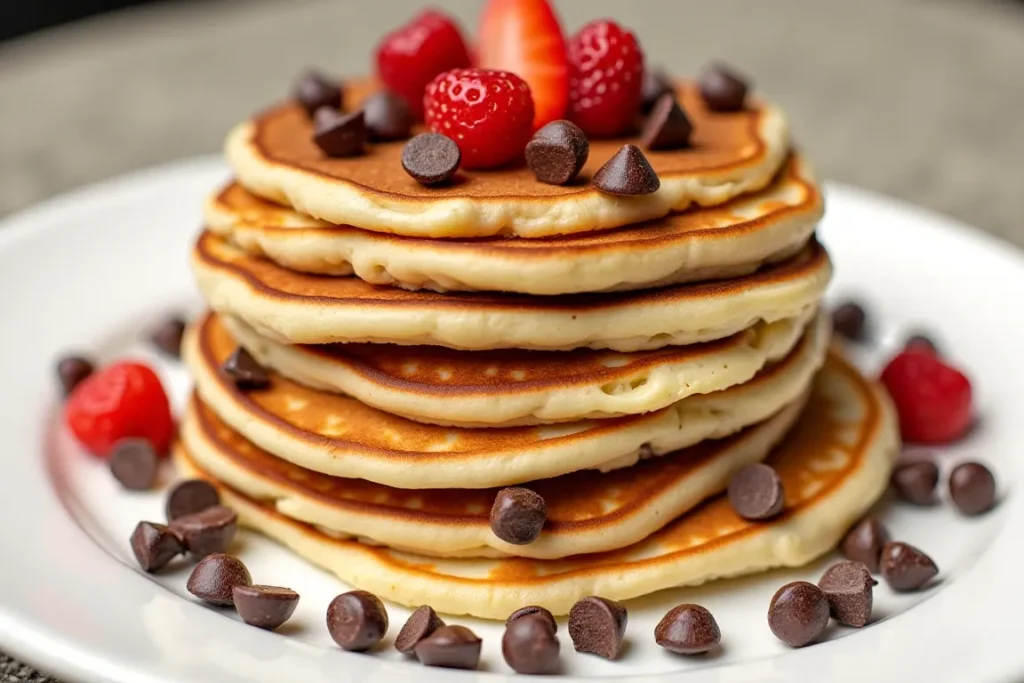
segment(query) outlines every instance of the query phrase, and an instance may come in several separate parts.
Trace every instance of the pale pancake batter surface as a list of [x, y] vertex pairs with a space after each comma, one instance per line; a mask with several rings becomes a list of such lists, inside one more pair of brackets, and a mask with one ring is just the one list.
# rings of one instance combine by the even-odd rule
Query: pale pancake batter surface
[[211, 410], [194, 396], [182, 424], [181, 443], [176, 459], [182, 470], [197, 470], [253, 498], [273, 503], [279, 513], [314, 525], [326, 532], [427, 555], [444, 557], [515, 556], [547, 559], [618, 549], [639, 541], [707, 498], [724, 490], [732, 473], [748, 463], [763, 460], [795, 422], [805, 404], [806, 394], [772, 417], [727, 439], [710, 441], [608, 473], [585, 471], [524, 484], [545, 498], [548, 520], [539, 538], [527, 545], [512, 545], [497, 538], [490, 529], [489, 514], [497, 489], [396, 489], [358, 479], [332, 477], [298, 467], [256, 448], [217, 418]]
[[824, 201], [803, 158], [793, 155], [768, 188], [712, 208], [697, 208], [648, 222], [617, 229], [541, 240], [511, 239], [503, 237], [440, 240], [396, 236], [326, 223], [257, 197], [234, 182], [209, 199], [204, 210], [207, 227], [253, 255], [264, 256], [291, 270], [341, 276], [354, 275], [372, 284], [441, 291], [501, 291], [543, 295], [640, 289], [675, 283], [740, 276], [792, 255], [809, 239], [824, 210]]
[[589, 468], [608, 470], [632, 465], [643, 455], [660, 455], [712, 438], [721, 438], [768, 418], [801, 396], [825, 358], [830, 329], [826, 317], [819, 318], [789, 355], [756, 375], [751, 381], [721, 391], [689, 397], [661, 410], [643, 415], [525, 427], [473, 429], [422, 424], [377, 410], [351, 398], [310, 389], [271, 372], [270, 388], [242, 393], [222, 374], [221, 365], [236, 350], [236, 343], [217, 317], [210, 317], [186, 335], [183, 353], [201, 399], [229, 426], [260, 448], [302, 467], [335, 476], [361, 478], [399, 488], [487, 488], [546, 478]]
[[331, 537], [223, 486], [224, 502], [238, 511], [241, 523], [263, 532], [351, 585], [405, 605], [429, 604], [439, 612], [504, 620], [515, 608], [537, 604], [563, 616], [577, 600], [590, 594], [621, 601], [676, 586], [700, 584], [713, 579], [751, 573], [774, 567], [802, 565], [831, 550], [845, 532], [883, 494], [900, 445], [894, 412], [883, 391], [833, 354], [817, 381], [806, 411], [797, 426], [768, 459], [785, 486], [786, 507], [780, 516], [768, 522], [748, 522], [735, 515], [724, 497], [718, 497], [683, 516], [641, 542], [621, 550], [554, 560], [517, 559], [436, 559]]
[[[636, 139], [591, 140], [589, 159], [578, 181], [565, 187], [540, 183], [525, 166], [489, 171], [460, 171], [452, 183], [442, 187], [422, 187], [403, 171], [400, 160], [404, 141], [370, 145], [365, 156], [330, 159], [312, 142], [312, 123], [297, 103], [285, 103], [240, 124], [229, 134], [224, 153], [240, 182], [254, 193], [330, 223], [350, 225], [369, 230], [418, 237], [478, 237], [504, 234], [533, 238], [611, 228], [656, 218], [695, 204], [710, 206], [766, 186], [784, 161], [790, 144], [788, 125], [780, 109], [768, 103], [752, 99], [747, 111], [728, 113], [709, 112], [694, 83], [680, 86], [679, 99], [695, 128], [689, 149], [645, 153], [662, 184], [655, 194], [624, 198], [600, 193], [588, 179], [627, 142], [639, 144]], [[365, 81], [348, 83], [345, 105], [354, 110], [376, 86]]]
[[213, 310], [239, 317], [266, 337], [286, 343], [319, 344], [341, 341], [432, 345], [471, 350], [502, 348], [558, 350], [586, 347], [631, 351], [702, 342], [729, 336], [762, 320], [769, 322], [792, 317], [816, 306], [831, 277], [831, 266], [825, 250], [814, 240], [792, 258], [743, 277], [725, 281], [674, 285], [650, 291], [537, 297], [507, 294], [411, 292], [396, 288], [373, 286], [359, 279], [312, 275], [293, 272], [262, 258], [249, 255], [210, 232], [204, 232], [193, 249], [192, 264], [200, 289]]

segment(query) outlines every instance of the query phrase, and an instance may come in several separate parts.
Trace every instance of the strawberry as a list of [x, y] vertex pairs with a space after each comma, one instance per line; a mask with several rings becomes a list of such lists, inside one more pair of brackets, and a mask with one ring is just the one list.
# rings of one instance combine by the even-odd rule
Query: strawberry
[[463, 168], [490, 168], [502, 165], [522, 156], [527, 142], [531, 136], [534, 117], [534, 106], [529, 87], [519, 76], [508, 72], [483, 69], [457, 69], [438, 75], [427, 87], [424, 102], [426, 122], [431, 130], [451, 138], [460, 148]]
[[168, 398], [159, 379], [152, 369], [143, 364], [134, 362], [120, 362], [109, 366], [83, 380], [71, 393], [64, 406], [64, 419], [71, 432], [91, 454], [104, 459], [110, 454], [115, 443], [124, 438], [142, 438], [148, 440], [160, 455], [168, 451], [174, 428]]
[[418, 120], [423, 118], [423, 95], [425, 87], [438, 74], [452, 69], [471, 66], [470, 58], [459, 28], [450, 18], [435, 10], [426, 10], [404, 26], [385, 36], [376, 49], [377, 74], [387, 88], [404, 99]]
[[971, 385], [966, 376], [946, 363], [930, 350], [912, 347], [896, 355], [883, 370], [880, 378], [891, 396], [898, 412], [902, 436], [907, 442], [936, 444], [950, 442], [964, 435], [972, 424]]
[[589, 135], [597, 137], [611, 137], [628, 132], [640, 107], [644, 68], [644, 56], [633, 33], [608, 20], [590, 22], [569, 40], [568, 47], [569, 73], [569, 118]]
[[568, 100], [568, 67], [564, 37], [556, 14], [547, 0], [490, 0], [484, 9], [478, 33], [479, 39], [477, 67], [514, 72], [528, 83], [536, 109], [532, 129], [536, 130], [552, 121], [564, 118]]

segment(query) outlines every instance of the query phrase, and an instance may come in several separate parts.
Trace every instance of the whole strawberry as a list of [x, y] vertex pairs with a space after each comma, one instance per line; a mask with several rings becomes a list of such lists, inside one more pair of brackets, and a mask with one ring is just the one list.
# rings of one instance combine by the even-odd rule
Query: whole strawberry
[[609, 137], [628, 133], [640, 106], [644, 67], [644, 57], [634, 34], [610, 20], [599, 20], [588, 24], [568, 41], [569, 79], [569, 118], [589, 135], [596, 137]]
[[431, 130], [451, 138], [460, 148], [463, 168], [476, 169], [494, 168], [520, 158], [531, 135], [534, 116], [534, 105], [529, 87], [520, 77], [509, 72], [483, 69], [456, 69], [438, 75], [427, 87], [424, 98], [425, 120]]
[[948, 365], [929, 349], [909, 348], [893, 358], [884, 369], [880, 378], [892, 398], [897, 410], [903, 439], [908, 442], [938, 444], [952, 441], [964, 435], [972, 424], [971, 386], [967, 377], [958, 370]]

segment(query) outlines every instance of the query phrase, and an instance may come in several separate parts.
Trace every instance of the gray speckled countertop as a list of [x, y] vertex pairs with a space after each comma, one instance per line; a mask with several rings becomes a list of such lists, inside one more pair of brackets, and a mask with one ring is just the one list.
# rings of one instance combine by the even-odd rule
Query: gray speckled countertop
[[[824, 177], [856, 184], [933, 208], [1024, 245], [1020, 183], [1024, 177], [1024, 3], [992, 0], [801, 0], [686, 2], [675, 1], [557, 0], [570, 31], [592, 17], [611, 15], [633, 26], [651, 61], [690, 74], [709, 58], [724, 58], [750, 73], [762, 90], [787, 107], [797, 138]], [[226, 129], [238, 119], [286, 92], [295, 73], [308, 64], [343, 73], [359, 73], [369, 69], [373, 45], [381, 34], [415, 12], [420, 0], [198, 0], [99, 18], [0, 47], [0, 216], [75, 186], [175, 158], [218, 151]], [[0, 683], [38, 683], [50, 680], [0, 655]], [[475, 25], [478, 0], [432, 0]]]

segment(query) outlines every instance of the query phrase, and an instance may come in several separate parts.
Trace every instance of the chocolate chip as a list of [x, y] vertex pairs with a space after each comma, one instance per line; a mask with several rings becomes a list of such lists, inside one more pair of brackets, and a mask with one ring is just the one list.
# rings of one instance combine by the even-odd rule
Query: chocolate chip
[[891, 477], [891, 482], [898, 497], [905, 501], [916, 505], [927, 506], [936, 504], [935, 491], [939, 477], [939, 469], [933, 461], [917, 461], [898, 465], [894, 470]]
[[900, 592], [914, 591], [922, 587], [938, 574], [938, 567], [930, 557], [910, 544], [899, 542], [887, 542], [883, 548], [880, 562], [882, 574], [889, 586], [894, 590]]
[[568, 622], [568, 630], [576, 651], [595, 654], [610, 660], [616, 659], [620, 654], [628, 619], [626, 608], [619, 603], [595, 596], [589, 596], [578, 601], [571, 609]]
[[923, 350], [938, 355], [939, 351], [938, 347], [934, 340], [929, 336], [923, 333], [918, 332], [913, 334], [906, 339], [904, 346], [904, 350], [915, 350], [913, 349]]
[[873, 573], [878, 573], [880, 569], [880, 558], [883, 546], [889, 541], [888, 531], [878, 519], [872, 516], [864, 518], [848, 531], [840, 546], [841, 553], [848, 559], [863, 563]]
[[689, 145], [693, 127], [689, 119], [676, 100], [673, 94], [669, 93], [662, 96], [654, 106], [644, 124], [641, 134], [642, 144], [649, 150], [667, 150], [683, 148]]
[[526, 616], [539, 616], [548, 622], [553, 632], [557, 632], [557, 624], [551, 612], [545, 608], [540, 606], [527, 606], [518, 609], [511, 614], [507, 619], [505, 623], [506, 628], [516, 619]]
[[496, 497], [490, 513], [490, 525], [493, 532], [498, 538], [510, 544], [523, 545], [533, 542], [540, 534], [546, 519], [546, 504], [542, 496], [529, 489], [518, 487], [509, 487], [499, 491]]
[[741, 517], [748, 520], [764, 520], [778, 515], [784, 507], [784, 491], [782, 481], [773, 468], [762, 463], [753, 463], [742, 468], [733, 475], [728, 485], [727, 496], [734, 511]]
[[433, 634], [417, 643], [415, 647], [415, 654], [422, 663], [429, 666], [464, 669], [476, 669], [479, 663], [482, 641], [472, 631], [465, 627], [457, 625], [439, 627]]
[[976, 462], [967, 462], [957, 466], [952, 472], [949, 479], [949, 492], [951, 500], [962, 513], [973, 516], [981, 514], [994, 507], [996, 500], [996, 483], [993, 473], [985, 466]]
[[694, 604], [682, 604], [671, 609], [661, 620], [655, 628], [655, 639], [658, 645], [676, 653], [689, 655], [705, 653], [720, 643], [721, 635], [719, 626], [711, 613], [704, 607]]
[[187, 590], [195, 596], [215, 605], [229, 606], [234, 604], [233, 589], [237, 586], [246, 586], [252, 583], [250, 573], [244, 564], [236, 557], [221, 553], [209, 555], [199, 562], [193, 570], [187, 582]]
[[409, 138], [414, 121], [414, 117], [404, 99], [387, 90], [380, 90], [369, 97], [363, 104], [365, 123], [370, 140], [382, 142], [400, 140]]
[[151, 489], [155, 484], [159, 469], [159, 462], [158, 457], [152, 445], [148, 440], [135, 438], [121, 439], [115, 444], [108, 463], [111, 472], [115, 479], [126, 489], [139, 491]]
[[184, 547], [181, 539], [166, 526], [156, 523], [141, 521], [136, 526], [130, 538], [131, 547], [139, 565], [144, 571], [149, 572], [157, 571], [165, 566], [173, 559], [184, 552]]
[[303, 74], [295, 84], [293, 96], [305, 110], [308, 116], [312, 116], [319, 109], [323, 107], [330, 107], [340, 111], [342, 105], [343, 93], [342, 84], [319, 73], [311, 70]]
[[660, 180], [641, 150], [637, 146], [626, 144], [593, 175], [593, 184], [600, 191], [614, 195], [633, 196], [655, 193], [660, 188]]
[[862, 341], [866, 338], [867, 326], [867, 318], [865, 310], [862, 306], [855, 302], [850, 301], [843, 303], [834, 309], [832, 316], [833, 327], [835, 332], [845, 338], [852, 341]]
[[869, 621], [873, 599], [873, 586], [878, 583], [873, 579], [867, 566], [861, 562], [845, 561], [835, 564], [827, 569], [819, 581], [818, 586], [825, 594], [829, 604], [831, 616], [840, 623], [855, 627], [863, 627]]
[[237, 531], [237, 514], [229, 508], [218, 505], [207, 508], [200, 512], [178, 517], [171, 521], [169, 525], [171, 530], [181, 537], [186, 548], [191, 555], [198, 557], [204, 557], [211, 554], [222, 553], [227, 550]]
[[659, 99], [664, 95], [670, 93], [674, 93], [674, 88], [671, 81], [663, 70], [659, 69], [645, 69], [641, 91], [641, 110], [644, 114], [648, 113], [652, 110]]
[[253, 357], [249, 352], [242, 347], [238, 347], [226, 360], [223, 365], [223, 371], [239, 390], [257, 390], [267, 388], [270, 384], [269, 374]]
[[342, 113], [336, 109], [328, 107], [322, 107], [314, 113], [314, 128], [313, 141], [328, 157], [339, 158], [357, 156], [363, 154], [368, 135], [363, 110], [349, 113]]
[[179, 317], [171, 317], [163, 322], [150, 333], [149, 339], [154, 346], [167, 356], [174, 358], [180, 358], [180, 352], [182, 339], [186, 326], [185, 321]]
[[700, 79], [700, 88], [701, 94], [708, 108], [713, 111], [724, 112], [743, 110], [748, 90], [748, 85], [744, 78], [732, 69], [720, 63], [714, 63], [705, 68]]
[[273, 630], [285, 623], [294, 613], [300, 598], [299, 594], [288, 588], [260, 585], [235, 585], [232, 590], [233, 602], [241, 618], [246, 624], [265, 629]]
[[406, 655], [415, 656], [414, 648], [418, 642], [429, 636], [439, 628], [445, 626], [445, 622], [441, 619], [431, 607], [425, 605], [416, 609], [410, 616], [399, 632], [394, 643], [395, 648], [400, 652]]
[[375, 645], [384, 637], [389, 625], [387, 612], [382, 602], [374, 595], [366, 591], [357, 590], [337, 595], [329, 605], [326, 614], [328, 631], [335, 642], [344, 650], [359, 652], [367, 650]]
[[170, 491], [167, 498], [165, 509], [168, 521], [172, 521], [180, 517], [196, 513], [220, 504], [220, 497], [216, 488], [207, 481], [199, 479], [189, 479], [177, 483]]
[[549, 123], [537, 131], [526, 147], [525, 154], [527, 164], [538, 180], [547, 184], [564, 185], [575, 179], [589, 157], [589, 142], [585, 133], [574, 123], [564, 120], [558, 120]]
[[805, 581], [796, 581], [785, 585], [776, 592], [771, 601], [768, 614], [769, 625], [775, 636], [791, 647], [801, 647], [809, 644], [821, 636], [827, 626], [830, 614], [829, 602], [822, 590], [813, 584]]
[[64, 396], [69, 395], [80, 383], [94, 372], [94, 365], [87, 359], [81, 356], [72, 355], [63, 357], [58, 361], [57, 368], [57, 373]]
[[548, 621], [538, 613], [521, 616], [507, 624], [502, 639], [502, 654], [507, 664], [517, 673], [531, 675], [543, 675], [557, 673], [559, 668], [559, 642]]
[[402, 165], [404, 170], [419, 183], [426, 186], [442, 185], [453, 177], [461, 164], [461, 152], [455, 142], [443, 135], [436, 133], [423, 133], [414, 137], [404, 146], [402, 154]]

